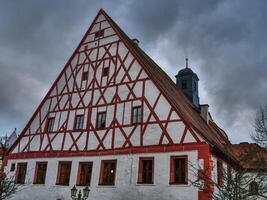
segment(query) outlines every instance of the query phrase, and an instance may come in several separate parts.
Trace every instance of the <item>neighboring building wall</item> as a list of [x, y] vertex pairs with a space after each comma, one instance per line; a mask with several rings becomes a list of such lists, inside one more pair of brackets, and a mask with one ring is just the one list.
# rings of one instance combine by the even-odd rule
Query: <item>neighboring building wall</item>
[[[182, 152], [157, 153], [145, 154], [135, 154], [110, 156], [88, 157], [69, 157], [61, 158], [39, 159], [17, 160], [8, 160], [7, 169], [10, 169], [11, 163], [28, 162], [26, 179], [27, 183], [21, 191], [17, 193], [13, 200], [37, 200], [55, 199], [59, 198], [63, 200], [69, 199], [70, 195], [70, 188], [74, 186], [76, 183], [79, 161], [93, 161], [93, 166], [89, 200], [95, 200], [99, 199], [104, 200], [123, 200], [127, 199], [132, 200], [140, 199], [167, 200], [171, 199], [194, 200], [198, 199], [198, 190], [189, 184], [187, 185], [170, 185], [170, 157], [172, 156], [187, 155], [189, 162], [196, 166], [198, 165], [198, 155], [197, 151], [186, 151]], [[138, 167], [139, 157], [154, 157], [154, 184], [147, 185], [137, 184]], [[117, 159], [117, 168], [115, 186], [99, 186], [100, 164], [101, 160], [108, 160], [110, 159]], [[58, 161], [72, 161], [70, 184], [69, 186], [55, 186], [57, 174]], [[34, 174], [36, 161], [48, 161], [48, 171], [45, 186], [41, 185], [32, 185]], [[188, 180], [195, 180], [196, 177], [191, 173], [192, 169], [188, 169]]]

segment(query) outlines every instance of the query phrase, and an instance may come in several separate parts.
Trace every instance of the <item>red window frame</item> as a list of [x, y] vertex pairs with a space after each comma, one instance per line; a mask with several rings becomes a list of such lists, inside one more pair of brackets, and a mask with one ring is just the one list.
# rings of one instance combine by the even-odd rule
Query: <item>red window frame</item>
[[222, 161], [218, 159], [217, 162], [217, 182], [220, 187], [224, 186], [223, 185], [223, 162]]
[[[140, 184], [154, 184], [154, 157], [140, 157], [139, 159], [139, 163], [138, 178], [137, 183]], [[144, 170], [144, 166], [143, 165], [145, 161], [151, 161], [152, 163], [151, 172], [147, 169], [145, 169], [146, 170], [148, 171], [144, 171]], [[146, 174], [146, 178], [148, 173], [152, 173], [151, 174], [151, 178], [150, 182], [149, 180], [145, 180], [144, 174]]]
[[[74, 121], [74, 125], [73, 129], [76, 130], [82, 130], [83, 129], [84, 119], [84, 114], [78, 114], [77, 116], [76, 114]], [[82, 117], [82, 123], [81, 121], [82, 127], [78, 127], [79, 124], [81, 124], [77, 122], [79, 122], [78, 119], [80, 117]]]
[[[45, 128], [46, 132], [52, 132], [54, 127], [55, 117], [49, 117], [47, 118], [46, 127]], [[52, 126], [51, 124], [52, 122]]]
[[[183, 185], [188, 184], [188, 157], [187, 155], [183, 155], [181, 156], [171, 156], [170, 161], [170, 184], [175, 185]], [[175, 160], [181, 160], [180, 162], [180, 166], [182, 165], [181, 164], [182, 160], [185, 160], [184, 172], [185, 174], [183, 175], [182, 167], [180, 167], [178, 177], [180, 176], [180, 177], [184, 176], [184, 181], [180, 180], [181, 181], [176, 181], [176, 175], [175, 171], [176, 165], [175, 167], [176, 163]]]
[[[47, 169], [47, 162], [36, 162], [35, 168], [34, 179], [33, 184], [45, 184]], [[39, 180], [40, 172], [40, 168], [38, 168], [42, 165], [45, 165], [45, 171], [43, 175], [45, 177], [41, 177], [44, 179], [41, 181]]]
[[103, 68], [102, 77], [105, 77], [109, 75], [109, 67], [105, 67]]
[[[79, 162], [78, 172], [77, 179], [77, 185], [80, 186], [90, 186], [91, 182], [92, 173], [93, 163], [94, 162]], [[87, 165], [89, 168], [89, 175], [87, 174], [88, 175], [87, 178], [84, 174], [83, 176], [84, 171], [83, 173], [82, 170], [83, 165]]]
[[[96, 129], [104, 129], [106, 126], [106, 111], [102, 111], [104, 112], [98, 112], [97, 114]], [[104, 119], [104, 122], [101, 121]], [[101, 116], [101, 120], [99, 119]], [[104, 114], [104, 118], [103, 116]], [[100, 123], [102, 124], [99, 124]]]
[[[57, 180], [56, 184], [59, 185], [69, 185], [71, 172], [72, 164], [72, 162], [70, 161], [59, 161], [58, 164]], [[62, 182], [62, 168], [63, 165], [68, 165], [69, 167], [69, 169], [67, 173], [68, 179], [67, 177], [68, 181], [64, 182]]]
[[[136, 106], [132, 107], [132, 108], [131, 123], [134, 124], [140, 124], [142, 121], [142, 107], [140, 106]], [[137, 111], [137, 115], [135, 115], [135, 110]], [[139, 112], [140, 110], [140, 114]]]
[[[100, 174], [99, 181], [99, 185], [115, 185], [116, 179], [117, 164], [117, 160], [102, 160], [101, 163]], [[111, 168], [113, 166], [109, 166], [109, 168], [108, 169], [108, 165], [113, 165], [114, 169]], [[110, 167], [110, 172], [109, 173], [109, 169]], [[105, 177], [105, 175], [107, 176], [109, 177]], [[113, 173], [112, 171], [113, 169]], [[105, 180], [106, 179], [108, 180]]]
[[82, 74], [82, 81], [84, 81], [88, 80], [88, 71], [84, 71]]
[[22, 162], [24, 163], [17, 163], [16, 177], [15, 182], [17, 184], [25, 184], [25, 182], [27, 171], [27, 162]]

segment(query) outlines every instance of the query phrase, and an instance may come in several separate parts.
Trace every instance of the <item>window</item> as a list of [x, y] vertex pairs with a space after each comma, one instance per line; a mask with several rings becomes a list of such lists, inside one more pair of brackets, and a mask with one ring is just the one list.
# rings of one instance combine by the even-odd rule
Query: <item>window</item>
[[104, 69], [103, 67], [103, 72], [102, 76], [105, 77], [103, 76], [108, 76], [109, 72], [109, 67], [105, 67]]
[[194, 82], [194, 91], [197, 91], [197, 84], [198, 83]]
[[63, 162], [59, 162], [58, 168], [58, 172], [57, 183], [59, 185], [69, 185], [70, 176], [71, 170], [71, 162], [65, 161]]
[[140, 158], [139, 163], [138, 184], [153, 184], [154, 180], [153, 181], [154, 177], [154, 158], [152, 157], [148, 158]]
[[115, 181], [116, 167], [116, 160], [105, 160], [101, 162], [101, 169], [99, 185], [115, 185]]
[[100, 30], [96, 32], [95, 35], [95, 39], [103, 36], [104, 34], [104, 30]]
[[81, 162], [79, 163], [78, 176], [77, 181], [77, 185], [82, 186], [90, 186], [92, 170], [92, 162]]
[[88, 71], [84, 71], [82, 74], [82, 81], [88, 80]]
[[54, 124], [55, 118], [53, 117], [51, 117], [47, 119], [46, 132], [49, 132], [53, 131]]
[[77, 115], [75, 116], [74, 125], [74, 129], [77, 130], [83, 129], [83, 127], [84, 115]]
[[182, 80], [182, 89], [186, 89], [187, 87], [187, 81], [186, 80]]
[[98, 112], [97, 117], [97, 124], [96, 125], [97, 129], [105, 128], [106, 124], [106, 112]]
[[259, 193], [259, 187], [257, 182], [253, 181], [252, 181], [249, 186], [251, 196], [252, 195], [258, 195]]
[[47, 162], [37, 162], [36, 165], [35, 172], [34, 183], [37, 184], [45, 184], [46, 173], [47, 169]]
[[224, 186], [223, 185], [223, 178], [222, 180], [223, 176], [223, 164], [221, 160], [217, 160], [217, 182], [220, 187]]
[[141, 106], [136, 106], [138, 107], [133, 107], [132, 112], [132, 124], [137, 124], [141, 123], [142, 111]]
[[15, 163], [12, 163], [11, 166], [10, 170], [11, 172], [15, 171]]
[[23, 184], [25, 183], [25, 179], [27, 170], [27, 163], [18, 163], [17, 165], [16, 180], [15, 182], [18, 184]]
[[171, 157], [170, 166], [170, 184], [187, 184], [187, 175], [188, 171], [187, 160], [187, 156], [173, 156]]

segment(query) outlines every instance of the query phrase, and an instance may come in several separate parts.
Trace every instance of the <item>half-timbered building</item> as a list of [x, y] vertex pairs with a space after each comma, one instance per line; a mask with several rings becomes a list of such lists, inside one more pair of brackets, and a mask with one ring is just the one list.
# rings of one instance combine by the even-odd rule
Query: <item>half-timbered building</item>
[[[24, 184], [25, 188], [15, 195], [14, 199], [70, 199], [70, 190], [75, 184], [78, 189], [88, 185], [90, 189], [89, 199], [113, 200], [126, 199], [179, 199], [183, 200], [210, 199], [209, 195], [191, 185], [190, 181], [198, 178], [190, 170], [193, 166], [199, 170], [205, 170], [208, 175], [216, 178], [221, 169], [236, 164], [236, 159], [226, 147], [230, 142], [225, 132], [215, 124], [208, 110], [208, 105], [199, 104], [198, 87], [198, 76], [187, 66], [176, 75], [176, 85], [172, 80], [139, 46], [138, 40], [129, 38], [109, 16], [101, 9], [95, 18], [71, 57], [68, 61], [15, 143], [10, 149], [5, 161], [6, 169], [14, 173], [18, 184]], [[203, 187], [213, 187], [203, 180]]]

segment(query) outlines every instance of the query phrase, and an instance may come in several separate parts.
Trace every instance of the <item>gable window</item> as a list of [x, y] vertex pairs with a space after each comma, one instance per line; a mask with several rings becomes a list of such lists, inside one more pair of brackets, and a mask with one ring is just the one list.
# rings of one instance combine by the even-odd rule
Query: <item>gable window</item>
[[104, 30], [100, 30], [96, 32], [95, 35], [95, 39], [100, 37], [104, 36]]
[[132, 124], [137, 124], [141, 123], [142, 115], [142, 111], [141, 106], [135, 106], [137, 107], [133, 107], [132, 112]]
[[182, 89], [187, 89], [187, 81], [186, 80], [182, 80]]
[[257, 182], [253, 181], [249, 184], [249, 186], [250, 194], [253, 195], [258, 195], [259, 193], [259, 186]]
[[17, 166], [16, 178], [15, 182], [18, 184], [24, 184], [25, 182], [26, 175], [27, 169], [27, 163], [18, 163]]
[[47, 167], [47, 162], [37, 162], [36, 165], [35, 171], [34, 184], [45, 184], [46, 175]]
[[105, 67], [104, 69], [103, 67], [103, 74], [102, 75], [103, 77], [108, 76], [109, 72], [109, 67]]
[[83, 129], [84, 115], [77, 115], [75, 116], [74, 125], [74, 129], [77, 130]]
[[63, 161], [59, 162], [58, 166], [58, 170], [57, 183], [59, 185], [69, 185], [71, 170], [71, 162], [69, 161]]
[[50, 117], [47, 119], [46, 132], [50, 132], [53, 131], [54, 124], [55, 118], [54, 117]]
[[15, 165], [16, 167], [15, 163], [12, 163], [11, 166], [10, 170], [11, 172], [15, 171]]
[[140, 158], [139, 161], [139, 165], [138, 182], [140, 184], [153, 184], [154, 180], [154, 158], [152, 157], [149, 157], [145, 158]]
[[98, 112], [97, 115], [97, 121], [96, 128], [98, 129], [105, 128], [106, 124], [106, 112]]
[[187, 184], [187, 175], [188, 171], [187, 160], [187, 156], [172, 156], [170, 162], [170, 184]]
[[115, 181], [116, 167], [116, 160], [103, 160], [101, 163], [101, 167], [100, 178], [99, 185], [115, 185]]
[[88, 71], [84, 71], [82, 74], [82, 81], [88, 80]]
[[221, 160], [217, 160], [217, 182], [220, 187], [224, 186], [223, 185], [223, 164]]
[[77, 185], [82, 186], [90, 186], [92, 171], [92, 162], [80, 162], [79, 165], [78, 172]]

